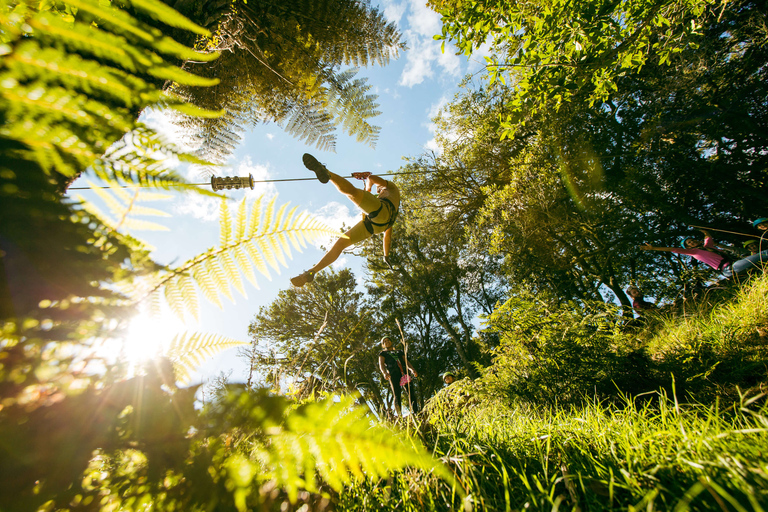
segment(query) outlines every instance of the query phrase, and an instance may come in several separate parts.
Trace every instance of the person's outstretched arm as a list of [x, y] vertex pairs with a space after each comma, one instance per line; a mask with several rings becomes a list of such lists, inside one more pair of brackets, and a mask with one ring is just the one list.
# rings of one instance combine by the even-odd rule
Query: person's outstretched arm
[[379, 355], [379, 367], [381, 372], [385, 379], [385, 380], [389, 380], [390, 379], [390, 375], [386, 368], [386, 367], [383, 355]]
[[368, 179], [367, 183], [370, 184], [374, 184], [378, 186], [376, 187], [386, 187], [388, 183], [388, 181], [378, 176], [374, 175], [370, 175], [367, 179]]
[[667, 252], [671, 252], [675, 250], [675, 249], [667, 247], [658, 247], [650, 246], [652, 245], [646, 243], [645, 245], [637, 246], [642, 250], [650, 250]]

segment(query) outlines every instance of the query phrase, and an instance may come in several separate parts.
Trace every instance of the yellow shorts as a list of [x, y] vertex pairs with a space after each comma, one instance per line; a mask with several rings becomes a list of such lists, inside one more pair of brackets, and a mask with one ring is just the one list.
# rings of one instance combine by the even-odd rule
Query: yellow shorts
[[[368, 191], [364, 191], [364, 196], [359, 207], [367, 214], [373, 213], [381, 208], [380, 212], [374, 219], [376, 223], [385, 224], [390, 220], [390, 211], [377, 196]], [[365, 226], [362, 220], [346, 232], [352, 245], [356, 244], [372, 236]], [[387, 226], [375, 226], [374, 224], [373, 229], [376, 234], [386, 231]]]

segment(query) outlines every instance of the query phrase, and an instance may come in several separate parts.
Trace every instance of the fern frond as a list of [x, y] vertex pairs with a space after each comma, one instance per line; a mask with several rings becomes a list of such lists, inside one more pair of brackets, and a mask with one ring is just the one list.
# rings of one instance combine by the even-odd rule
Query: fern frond
[[216, 305], [220, 308], [224, 308], [212, 276], [205, 265], [197, 265], [193, 270], [193, 277], [198, 286], [203, 292], [205, 297], [212, 303]]
[[219, 212], [220, 216], [220, 220], [219, 224], [220, 228], [220, 246], [225, 247], [229, 244], [232, 232], [231, 227], [232, 223], [229, 211], [227, 199], [222, 199]]
[[256, 200], [251, 210], [251, 215], [248, 228], [247, 237], [252, 239], [258, 231], [260, 227], [261, 223], [261, 213], [262, 209], [261, 205], [263, 196], [259, 196]]
[[237, 216], [235, 222], [235, 233], [234, 238], [238, 240], [242, 239], [245, 235], [246, 228], [247, 222], [247, 207], [246, 198], [244, 197], [241, 201], [238, 207]]
[[250, 240], [244, 244], [245, 248], [252, 260], [256, 269], [260, 271], [267, 278], [271, 279], [267, 265], [265, 261], [254, 240]]
[[219, 259], [221, 266], [226, 274], [227, 280], [241, 295], [246, 296], [239, 270], [233, 258], [230, 250], [228, 251], [223, 251], [220, 256]]
[[365, 409], [353, 407], [354, 398], [343, 397], [337, 403], [332, 400], [310, 403], [288, 414], [283, 429], [272, 429], [269, 446], [262, 447], [261, 455], [265, 462], [270, 476], [286, 489], [290, 500], [295, 501], [300, 489], [314, 490], [318, 488], [317, 476], [336, 491], [355, 480], [367, 477], [376, 480], [387, 476], [392, 472], [410, 467], [433, 473], [449, 482], [454, 482], [453, 474], [441, 463], [432, 458], [428, 451], [417, 441], [391, 431], [380, 424], [372, 425], [369, 419], [365, 417]]
[[[242, 274], [253, 284], [257, 285], [253, 266], [269, 279], [268, 264], [279, 272], [280, 264], [287, 266], [284, 253], [290, 255], [290, 237], [300, 241], [307, 240], [311, 241], [331, 235], [339, 236], [336, 231], [311, 218], [305, 212], [294, 216], [294, 210], [286, 217], [285, 212], [287, 205], [282, 206], [276, 215], [275, 211], [275, 201], [273, 198], [263, 211], [253, 211], [249, 214], [246, 207], [238, 206], [236, 233], [232, 234], [232, 221], [227, 201], [222, 201], [220, 212], [221, 244], [189, 260], [177, 268], [169, 270], [155, 277], [155, 281], [150, 290], [134, 295], [140, 301], [155, 289], [170, 287], [166, 294], [169, 301], [173, 301], [172, 308], [175, 312], [184, 307], [184, 296], [191, 293], [190, 287], [186, 287], [183, 294], [178, 289], [180, 279], [190, 276], [208, 299], [220, 306], [219, 295], [224, 294], [231, 302], [233, 298], [230, 287], [234, 287], [240, 294], [245, 295]], [[250, 226], [244, 226], [245, 220], [250, 217], [252, 221]], [[257, 208], [263, 201], [259, 200], [254, 203]]]
[[210, 32], [206, 29], [198, 25], [167, 5], [156, 0], [127, 0], [132, 5], [139, 11], [149, 15], [153, 19], [163, 22], [166, 25], [189, 31], [206, 37], [210, 36]]
[[137, 219], [129, 218], [124, 220], [122, 226], [125, 230], [129, 232], [138, 231], [170, 231], [169, 227], [154, 222]]
[[185, 332], [175, 336], [170, 345], [167, 354], [173, 364], [177, 380], [183, 384], [187, 383], [192, 374], [201, 363], [220, 352], [237, 346], [248, 345], [248, 343], [218, 335], [199, 333], [189, 333]]

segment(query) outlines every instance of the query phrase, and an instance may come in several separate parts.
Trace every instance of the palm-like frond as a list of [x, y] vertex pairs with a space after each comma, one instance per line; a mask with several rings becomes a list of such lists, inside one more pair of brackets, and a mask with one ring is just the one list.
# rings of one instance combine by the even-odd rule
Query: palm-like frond
[[167, 355], [173, 364], [175, 376], [180, 384], [186, 384], [197, 367], [207, 359], [223, 351], [234, 347], [249, 344], [244, 342], [218, 335], [201, 333], [185, 333], [176, 334], [167, 351]]
[[[174, 59], [198, 59], [205, 62], [217, 58], [215, 54], [197, 52], [170, 39], [159, 30], [138, 20], [130, 14], [98, 0], [71, 0], [65, 7], [75, 14], [64, 17], [48, 4], [28, 3], [14, 10], [14, 15], [3, 18], [3, 58], [0, 62], [0, 108], [4, 115], [0, 136], [23, 143], [16, 152], [19, 157], [36, 162], [49, 174], [73, 178], [89, 167], [103, 180], [146, 183], [157, 186], [184, 186], [185, 182], [138, 144], [133, 154], [124, 152], [101, 156], [109, 146], [133, 130], [138, 131], [135, 139], [153, 146], [158, 136], [136, 121], [137, 112], [147, 106], [184, 108], [182, 101], [160, 91], [153, 82], [169, 80], [190, 86], [203, 86], [218, 83], [215, 79], [196, 76], [171, 64]], [[133, 5], [138, 11], [155, 16], [163, 15], [166, 24], [205, 34], [209, 33], [157, 0], [139, 0]], [[215, 115], [219, 114], [195, 109], [196, 114]], [[181, 152], [171, 149], [182, 160], [186, 159]]]
[[367, 478], [374, 480], [387, 476], [390, 472], [412, 467], [433, 472], [450, 483], [454, 479], [449, 470], [430, 456], [417, 440], [407, 438], [388, 429], [381, 424], [371, 425], [364, 408], [354, 408], [352, 397], [343, 397], [338, 401], [313, 402], [287, 415], [283, 428], [272, 428], [268, 446], [264, 446], [257, 452], [268, 472], [267, 477], [276, 480], [287, 492], [291, 500], [295, 501], [298, 491], [302, 489], [317, 491], [317, 480], [322, 480], [338, 491], [350, 482]]
[[245, 198], [238, 206], [236, 216], [232, 217], [227, 202], [223, 199], [220, 214], [220, 244], [192, 258], [178, 267], [163, 271], [149, 280], [142, 289], [133, 292], [136, 299], [141, 301], [152, 295], [163, 295], [171, 308], [182, 320], [186, 312], [198, 318], [197, 296], [198, 289], [211, 302], [221, 307], [221, 294], [234, 301], [231, 291], [232, 287], [245, 296], [242, 276], [258, 288], [255, 269], [271, 280], [269, 265], [279, 273], [280, 264], [287, 266], [286, 256], [291, 258], [290, 245], [299, 250], [322, 237], [339, 235], [337, 231], [323, 224], [304, 212], [296, 214], [296, 206], [286, 214], [287, 204], [282, 205], [276, 213], [276, 197], [264, 208], [260, 197], [249, 211]]

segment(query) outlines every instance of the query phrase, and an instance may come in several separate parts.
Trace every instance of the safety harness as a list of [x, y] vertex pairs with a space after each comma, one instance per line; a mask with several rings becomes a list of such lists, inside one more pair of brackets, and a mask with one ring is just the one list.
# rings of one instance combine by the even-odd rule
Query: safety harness
[[[364, 216], [363, 222], [367, 230], [370, 234], [374, 234], [374, 226], [380, 227], [385, 226], [385, 230], [394, 225], [398, 212], [393, 203], [388, 198], [379, 198], [382, 204], [377, 210]], [[386, 205], [389, 213], [389, 220], [384, 223], [378, 223], [371, 220], [377, 216]]]

